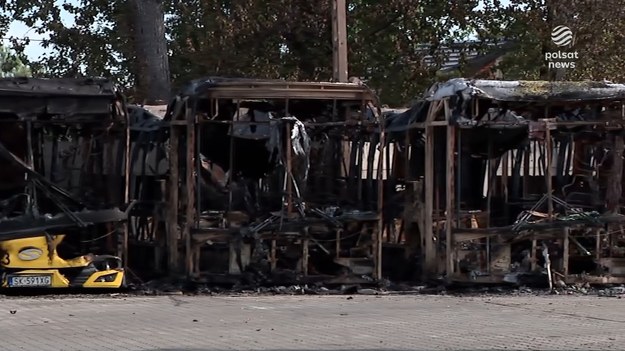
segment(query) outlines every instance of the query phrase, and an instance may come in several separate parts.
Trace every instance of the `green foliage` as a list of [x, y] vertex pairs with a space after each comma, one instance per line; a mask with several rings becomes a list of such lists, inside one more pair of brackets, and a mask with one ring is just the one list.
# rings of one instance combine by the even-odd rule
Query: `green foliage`
[[[489, 22], [492, 32], [480, 33], [482, 38], [507, 37], [518, 43], [517, 48], [509, 53], [500, 66], [505, 74], [505, 79], [555, 79], [554, 72], [549, 72], [544, 56], [545, 51], [577, 51], [579, 56], [575, 69], [564, 69], [562, 78], [569, 80], [601, 80], [605, 79], [621, 82], [625, 82], [625, 57], [621, 54], [622, 44], [625, 40], [625, 8], [622, 0], [572, 0], [566, 1], [544, 0], [511, 0], [507, 7], [496, 7], [497, 0], [492, 0], [488, 9], [484, 13], [484, 20], [480, 25], [484, 28]], [[559, 25], [566, 25], [574, 32], [574, 44], [568, 48], [556, 47], [551, 41], [551, 30]]]
[[472, 25], [471, 15], [479, 1], [467, 1], [447, 2], [432, 0], [413, 1], [407, 0], [374, 1], [368, 0], [351, 0], [348, 20], [350, 53], [350, 75], [365, 77], [371, 86], [377, 89], [382, 100], [389, 105], [399, 105], [412, 99], [430, 85], [435, 77], [436, 68], [425, 65], [424, 55], [432, 55], [434, 61], [440, 64], [446, 60], [439, 47], [465, 38]]
[[513, 41], [517, 46], [506, 54], [498, 67], [504, 74], [504, 79], [517, 80], [515, 79], [532, 80], [540, 79], [541, 69], [545, 64], [542, 54], [542, 46], [544, 41], [550, 39], [550, 31], [546, 30], [542, 0], [512, 0], [504, 7], [499, 0], [484, 1], [484, 8], [480, 11], [475, 26], [475, 31], [480, 41], [493, 41], [506, 40]]
[[[204, 75], [219, 75], [306, 80], [328, 80], [332, 78], [332, 41], [331, 0], [321, 0], [313, 2], [285, 0], [242, 0], [234, 2], [219, 0], [170, 0], [165, 2], [167, 10], [167, 35], [170, 51], [170, 65], [174, 86]], [[435, 69], [425, 66], [422, 59], [425, 53], [418, 50], [420, 42], [434, 45], [429, 53], [436, 54], [436, 46], [463, 37], [470, 27], [467, 14], [477, 6], [478, 0], [449, 3], [433, 0], [390, 0], [386, 1], [350, 0], [348, 17], [350, 57], [350, 75], [364, 77], [381, 95], [388, 104], [397, 104], [411, 99], [431, 82]], [[127, 86], [133, 86], [135, 70], [131, 64], [137, 58], [131, 38], [131, 21], [124, 0], [81, 0], [75, 5], [56, 0], [7, 0], [1, 7], [15, 19], [34, 27], [40, 33], [48, 32], [52, 35], [42, 46], [55, 49], [37, 62], [51, 75], [72, 76], [97, 75], [114, 77]], [[62, 23], [61, 11], [71, 13], [76, 19], [74, 24]], [[440, 62], [443, 57], [434, 57]]]
[[0, 46], [0, 77], [28, 77], [32, 76], [31, 68], [23, 62], [18, 56], [9, 49], [4, 46]]
[[574, 33], [575, 40], [571, 49], [579, 52], [576, 69], [571, 71], [567, 78], [577, 80], [584, 79], [601, 80], [606, 79], [625, 83], [625, 58], [622, 54], [625, 37], [625, 5], [622, 0], [605, 0], [601, 1], [581, 0], [571, 1], [574, 6], [563, 6], [558, 9], [558, 22], [569, 26]]
[[[546, 69], [544, 51], [557, 50], [550, 41], [550, 30], [558, 24], [568, 25], [575, 33], [574, 49], [580, 53], [577, 68], [567, 71], [566, 79], [598, 79], [625, 81], [625, 57], [620, 53], [625, 33], [625, 8], [620, 0], [572, 0], [568, 1], [542, 0], [510, 0], [505, 6], [498, 0], [441, 1], [437, 0], [348, 0], [349, 75], [363, 78], [377, 91], [385, 104], [399, 105], [419, 95], [435, 80], [458, 75], [462, 70], [442, 75], [437, 73], [437, 68], [424, 64], [424, 55], [431, 55], [435, 63], [441, 64], [446, 58], [438, 48], [443, 45], [465, 40], [470, 33], [482, 41], [513, 40], [518, 46], [509, 52], [499, 66], [506, 79], [546, 79], [553, 78]], [[165, 4], [169, 61], [173, 84], [177, 86], [191, 79], [207, 75], [237, 76], [307, 80], [327, 80], [332, 78], [332, 41], [331, 0], [305, 1], [279, 0], [166, 0]], [[130, 88], [135, 82], [137, 54], [132, 41], [132, 19], [125, 0], [80, 0], [73, 5], [62, 0], [8, 0], [0, 4], [6, 15], [0, 18], [0, 31], [6, 28], [10, 20], [21, 20], [41, 33], [47, 32], [52, 34], [43, 45], [54, 50], [31, 65], [35, 69], [45, 68], [46, 74], [65, 76], [95, 75], [112, 77]], [[75, 23], [69, 24], [61, 20], [62, 10], [75, 16]], [[12, 46], [18, 52], [28, 42], [14, 41]], [[474, 46], [485, 53], [488, 49], [483, 45]]]
[[[16, 21], [20, 21], [33, 28], [37, 34], [49, 33], [51, 37], [40, 44], [45, 48], [53, 50], [39, 59], [35, 66], [45, 69], [46, 74], [57, 76], [106, 76], [116, 78], [123, 84], [131, 84], [129, 66], [132, 50], [128, 36], [124, 30], [126, 23], [125, 0], [80, 0], [74, 3], [61, 0], [8, 0], [0, 3], [0, 10], [5, 10], [5, 17], [9, 17]], [[13, 40], [13, 47], [19, 51], [29, 44], [28, 40]], [[61, 16], [63, 11], [74, 17], [74, 23], [70, 24], [64, 23]]]

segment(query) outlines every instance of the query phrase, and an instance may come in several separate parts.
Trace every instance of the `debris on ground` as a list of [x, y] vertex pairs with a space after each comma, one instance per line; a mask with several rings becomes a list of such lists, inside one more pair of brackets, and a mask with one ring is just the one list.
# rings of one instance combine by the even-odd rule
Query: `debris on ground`
[[[278, 284], [272, 285], [270, 279], [264, 282], [249, 280], [247, 284], [237, 283], [223, 283], [191, 281], [185, 277], [152, 279], [135, 285], [129, 285], [129, 290], [118, 293], [109, 293], [101, 296], [116, 298], [124, 298], [134, 296], [155, 296], [196, 295], [233, 295], [237, 296], [266, 295], [348, 295], [347, 299], [351, 300], [358, 295], [366, 296], [401, 295], [445, 295], [475, 297], [480, 296], [518, 296], [527, 295], [540, 296], [557, 295], [561, 296], [582, 295], [604, 297], [615, 297], [620, 298], [625, 295], [625, 285], [607, 285], [597, 286], [585, 283], [566, 284], [562, 279], [555, 279], [551, 290], [542, 285], [517, 285], [513, 284], [493, 285], [486, 286], [473, 284], [459, 285], [447, 285], [439, 280], [434, 280], [418, 284], [407, 282], [394, 282], [388, 281], [354, 284], [350, 283], [338, 285], [321, 282], [316, 282], [297, 284]], [[47, 293], [46, 298], [56, 298], [60, 296], [55, 294]], [[70, 296], [85, 296], [84, 291]]]

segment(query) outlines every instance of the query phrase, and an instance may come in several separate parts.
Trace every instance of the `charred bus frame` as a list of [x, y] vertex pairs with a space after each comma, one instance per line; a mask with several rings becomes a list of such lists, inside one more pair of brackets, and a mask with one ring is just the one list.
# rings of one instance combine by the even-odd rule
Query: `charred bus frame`
[[[170, 206], [167, 218], [168, 265], [171, 271], [184, 271], [191, 277], [206, 276], [200, 267], [202, 249], [215, 244], [227, 244], [228, 268], [221, 271], [234, 275], [240, 274], [256, 262], [265, 262], [270, 272], [276, 272], [280, 248], [297, 245], [301, 250], [292, 269], [302, 276], [322, 275], [309, 260], [311, 249], [321, 252], [334, 264], [381, 279], [381, 260], [383, 188], [383, 174], [385, 140], [381, 114], [375, 94], [364, 85], [348, 83], [291, 82], [276, 80], [209, 78], [192, 82], [170, 105], [166, 119], [170, 124], [169, 175], [167, 201]], [[359, 267], [348, 257], [353, 249], [340, 246], [348, 239], [341, 234], [350, 224], [369, 237], [368, 252], [360, 258], [373, 260], [372, 269]], [[202, 194], [202, 182], [215, 186], [220, 180], [226, 184], [227, 195], [219, 211], [202, 203], [210, 197]], [[255, 204], [258, 211], [235, 209], [235, 182], [246, 184], [244, 188], [258, 195]], [[351, 217], [344, 210], [341, 216], [326, 210], [334, 205], [342, 206], [349, 197], [362, 200], [364, 195], [370, 201], [364, 206], [352, 200]], [[268, 133], [243, 145], [242, 138], [235, 136], [237, 128], [248, 131], [261, 129]], [[365, 135], [371, 137], [366, 161], [359, 139]], [[272, 194], [280, 194], [279, 205], [270, 199], [260, 206], [261, 199]], [[323, 143], [319, 136], [332, 145], [320, 151], [309, 143]], [[316, 192], [328, 191], [327, 201], [314, 196]], [[268, 155], [275, 161], [262, 161], [258, 155]], [[210, 167], [220, 168], [221, 179], [214, 171]], [[179, 254], [180, 246], [184, 247], [184, 261]], [[274, 146], [267, 150], [260, 150], [271, 142]], [[346, 148], [351, 150], [350, 157], [345, 157]], [[322, 243], [335, 242], [331, 248]], [[267, 172], [254, 173], [265, 167]], [[256, 161], [260, 167], [251, 167]], [[361, 228], [371, 225], [368, 230]]]

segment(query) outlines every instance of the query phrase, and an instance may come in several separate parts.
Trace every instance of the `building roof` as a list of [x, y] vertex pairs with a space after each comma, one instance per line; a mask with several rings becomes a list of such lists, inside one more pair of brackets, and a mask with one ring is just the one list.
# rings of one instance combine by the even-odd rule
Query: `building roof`
[[439, 67], [440, 71], [447, 72], [461, 68], [463, 66], [467, 68], [471, 71], [479, 71], [479, 69], [491, 63], [511, 49], [517, 44], [511, 41], [490, 42], [472, 41], [466, 41], [441, 46], [435, 49], [435, 55], [427, 54], [431, 49], [431, 45], [427, 44], [422, 44], [418, 46], [417, 50], [425, 55], [423, 59], [424, 64], [431, 66], [438, 66], [436, 58], [440, 56], [443, 60]]

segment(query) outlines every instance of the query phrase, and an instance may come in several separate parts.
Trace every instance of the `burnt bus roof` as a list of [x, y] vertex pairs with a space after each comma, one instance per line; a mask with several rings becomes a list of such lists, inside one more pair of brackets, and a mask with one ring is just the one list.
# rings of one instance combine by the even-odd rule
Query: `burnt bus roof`
[[120, 100], [121, 96], [117, 89], [116, 85], [106, 78], [84, 78], [80, 79], [60, 78], [0, 78], [0, 113], [4, 115], [0, 118], [0, 122], [14, 120], [16, 115], [18, 119], [27, 118], [33, 118], [44, 120], [52, 118], [59, 121], [88, 122], [103, 122], [113, 117], [113, 112], [111, 106], [114, 102]]
[[114, 97], [118, 91], [116, 85], [106, 78], [23, 78], [0, 78], [0, 96], [14, 95], [25, 96], [91, 96]]
[[269, 80], [242, 78], [208, 77], [191, 81], [182, 90], [179, 96], [188, 96], [221, 99], [302, 99], [325, 100], [354, 100], [377, 101], [375, 93], [364, 84], [356, 83], [312, 82], [303, 82], [280, 80]]
[[604, 81], [509, 81], [487, 80], [476, 80], [464, 78], [455, 78], [443, 83], [436, 84], [432, 89], [428, 100], [438, 100], [459, 94], [497, 101], [508, 102], [536, 103], [601, 102], [625, 100], [625, 85]]

